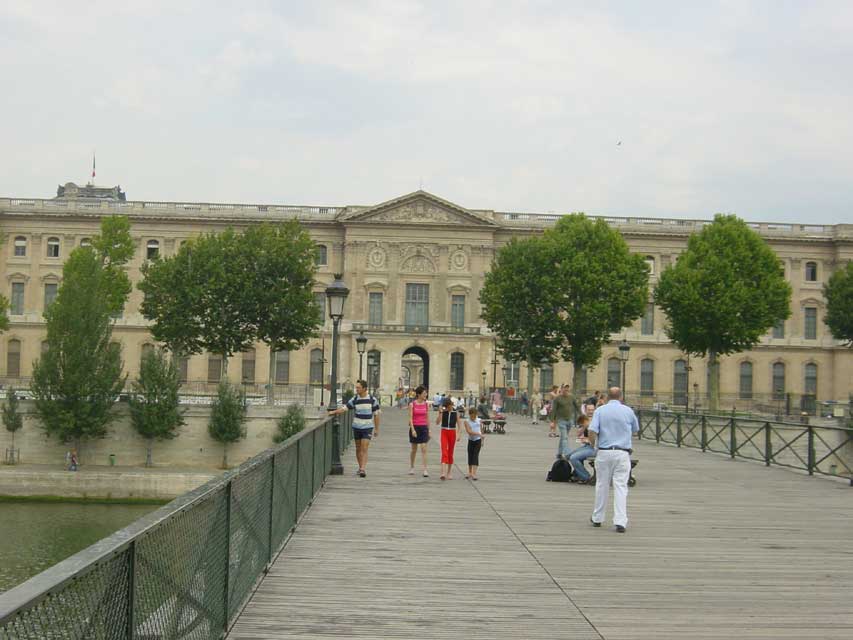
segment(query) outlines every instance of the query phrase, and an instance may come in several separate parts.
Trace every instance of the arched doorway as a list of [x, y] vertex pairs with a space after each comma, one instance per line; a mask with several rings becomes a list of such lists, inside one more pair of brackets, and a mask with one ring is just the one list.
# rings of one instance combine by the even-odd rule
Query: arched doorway
[[406, 382], [405, 378], [408, 377], [408, 386], [412, 388], [423, 385], [429, 389], [429, 355], [427, 351], [421, 347], [417, 346], [412, 346], [405, 350], [402, 355], [401, 364], [404, 386], [406, 386]]

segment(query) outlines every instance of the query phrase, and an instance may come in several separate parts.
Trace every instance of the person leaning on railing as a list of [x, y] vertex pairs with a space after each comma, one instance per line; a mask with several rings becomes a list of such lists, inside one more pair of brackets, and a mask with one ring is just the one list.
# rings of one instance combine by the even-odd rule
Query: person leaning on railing
[[352, 424], [353, 438], [355, 442], [358, 467], [357, 475], [362, 478], [366, 477], [366, 467], [368, 456], [368, 450], [372, 437], [379, 437], [380, 405], [376, 398], [368, 394], [366, 381], [360, 380], [355, 384], [356, 393], [345, 405], [337, 409], [328, 411], [329, 415], [336, 415], [351, 410], [355, 411]]

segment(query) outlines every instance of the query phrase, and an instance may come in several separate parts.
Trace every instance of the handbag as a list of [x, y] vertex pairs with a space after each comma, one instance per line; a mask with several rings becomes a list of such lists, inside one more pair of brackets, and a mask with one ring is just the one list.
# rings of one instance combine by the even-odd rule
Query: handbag
[[546, 416], [548, 415], [548, 411], [547, 408], [543, 407], [544, 408], [540, 409], [539, 414], [541, 416]]

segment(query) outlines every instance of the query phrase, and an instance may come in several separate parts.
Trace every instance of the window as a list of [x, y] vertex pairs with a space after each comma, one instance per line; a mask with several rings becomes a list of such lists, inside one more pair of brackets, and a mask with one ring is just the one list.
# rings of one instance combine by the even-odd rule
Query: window
[[805, 263], [805, 280], [808, 282], [816, 282], [818, 278], [817, 275], [817, 262], [810, 261]]
[[146, 257], [149, 261], [155, 259], [159, 257], [159, 242], [156, 240], [148, 240], [146, 248]]
[[654, 332], [654, 303], [648, 303], [641, 321], [641, 335], [652, 335]]
[[753, 365], [749, 362], [740, 362], [739, 385], [739, 397], [743, 399], [751, 399], [753, 396]]
[[773, 398], [777, 400], [785, 399], [785, 389], [786, 385], [785, 378], [785, 363], [778, 362], [773, 364], [772, 369], [772, 388]]
[[550, 391], [550, 389], [553, 385], [553, 380], [554, 378], [552, 365], [548, 364], [543, 364], [540, 368], [540, 388], [542, 392]]
[[675, 360], [673, 372], [673, 404], [687, 406], [688, 402], [688, 396], [689, 392], [688, 387], [689, 380], [688, 379], [687, 362], [683, 359]]
[[817, 380], [818, 370], [817, 365], [813, 363], [807, 363], [804, 368], [804, 393], [810, 395], [816, 395], [818, 386], [818, 378]]
[[817, 307], [806, 307], [804, 310], [805, 314], [804, 339], [816, 339], [817, 335]]
[[60, 242], [58, 238], [54, 237], [50, 237], [47, 241], [47, 257], [58, 258], [60, 255]]
[[317, 245], [316, 261], [316, 265], [321, 266], [326, 266], [328, 263], [328, 253], [326, 245]]
[[406, 285], [406, 296], [405, 323], [407, 327], [411, 327], [426, 328], [429, 323], [429, 313], [428, 309], [429, 301], [429, 284], [416, 284], [410, 283]]
[[243, 384], [254, 384], [255, 380], [255, 349], [251, 348], [242, 353], [241, 380]]
[[24, 293], [25, 285], [21, 282], [12, 282], [12, 288], [10, 306], [10, 315], [23, 315], [24, 311]]
[[323, 353], [321, 349], [317, 348], [311, 350], [310, 355], [310, 383], [316, 385], [322, 385], [324, 374]]
[[370, 350], [367, 354], [367, 377], [366, 381], [369, 387], [375, 391], [380, 386], [381, 362], [381, 353], [376, 350]]
[[91, 239], [87, 237], [81, 239], [80, 244], [81, 247], [90, 247], [91, 245]]
[[450, 363], [450, 390], [464, 390], [464, 354], [462, 353], [456, 352], [451, 354]]
[[220, 355], [210, 354], [208, 357], [208, 370], [207, 379], [208, 383], [213, 383], [217, 384], [221, 381], [222, 373], [222, 358]]
[[368, 322], [372, 325], [382, 325], [383, 321], [383, 293], [379, 292], [369, 292], [369, 315]]
[[[455, 328], [463, 328], [465, 324], [465, 295], [453, 295], [451, 303], [451, 326]], [[463, 387], [453, 387], [461, 389]]]
[[289, 383], [290, 352], [286, 350], [275, 352], [275, 384], [281, 385], [285, 385]]
[[6, 376], [9, 377], [20, 377], [21, 345], [20, 340], [14, 339], [8, 340]]
[[641, 376], [640, 381], [640, 387], [641, 395], [646, 396], [650, 396], [654, 394], [654, 361], [650, 359], [642, 359], [640, 365]]
[[650, 277], [655, 275], [655, 261], [654, 257], [650, 256], [645, 256], [644, 260], [649, 270], [649, 275]]
[[327, 316], [326, 301], [326, 296], [325, 292], [314, 292], [314, 302], [318, 307], [320, 311], [321, 318], [321, 322], [325, 322]]
[[181, 356], [176, 359], [176, 365], [178, 372], [179, 383], [185, 384], [188, 380], [188, 371], [189, 357], [185, 356]]
[[772, 337], [775, 339], [783, 339], [785, 336], [785, 320], [779, 320], [772, 330]]
[[54, 301], [57, 297], [58, 285], [55, 283], [46, 283], [44, 287], [44, 310], [46, 311]]
[[14, 240], [14, 257], [25, 257], [27, 249], [27, 239], [22, 236], [17, 236]]
[[621, 387], [621, 364], [619, 358], [609, 358], [607, 362], [607, 387]]

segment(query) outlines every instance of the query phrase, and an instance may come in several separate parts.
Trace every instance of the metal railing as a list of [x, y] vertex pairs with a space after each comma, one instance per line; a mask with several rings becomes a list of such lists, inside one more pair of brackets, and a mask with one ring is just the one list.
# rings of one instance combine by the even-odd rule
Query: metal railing
[[353, 323], [352, 328], [353, 332], [359, 331], [372, 332], [395, 333], [436, 334], [461, 335], [480, 335], [481, 331], [481, 327], [477, 326], [456, 326], [422, 325], [388, 324]]
[[776, 465], [805, 471], [810, 475], [818, 474], [848, 479], [853, 487], [853, 427], [809, 425], [726, 416], [664, 412], [639, 409], [637, 413], [640, 425], [639, 437], [661, 443], [693, 448], [761, 462], [767, 466]]
[[[0, 595], [0, 639], [45, 639], [146, 640], [179, 638], [222, 639], [285, 542], [300, 517], [313, 500], [333, 466], [333, 419], [325, 419], [226, 473], [12, 589]], [[351, 413], [339, 417], [341, 449], [351, 441]]]

